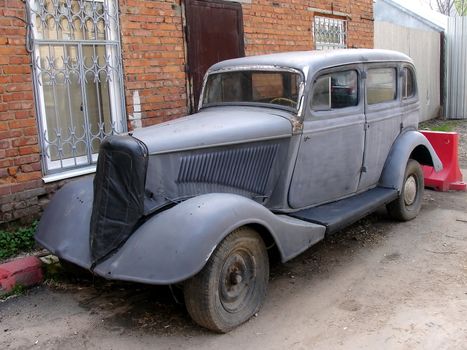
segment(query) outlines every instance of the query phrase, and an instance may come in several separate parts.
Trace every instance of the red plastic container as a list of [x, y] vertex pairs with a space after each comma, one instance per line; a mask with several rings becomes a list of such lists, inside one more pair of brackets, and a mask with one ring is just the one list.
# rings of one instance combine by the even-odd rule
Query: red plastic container
[[16, 285], [26, 286], [30, 286], [41, 283], [43, 279], [42, 263], [37, 257], [31, 256], [14, 260], [8, 263], [0, 264], [0, 289], [6, 292], [10, 292]]
[[458, 143], [459, 135], [455, 132], [420, 131], [429, 141], [435, 150], [443, 165], [443, 169], [438, 173], [434, 171], [433, 167], [427, 166], [423, 166], [425, 186], [440, 191], [447, 191], [451, 190], [462, 191], [466, 191], [467, 184], [463, 180], [458, 161]]

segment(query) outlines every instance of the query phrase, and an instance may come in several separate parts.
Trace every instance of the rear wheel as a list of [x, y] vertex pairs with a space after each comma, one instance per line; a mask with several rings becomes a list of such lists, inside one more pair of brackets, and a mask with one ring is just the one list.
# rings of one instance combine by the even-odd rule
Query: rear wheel
[[416, 217], [420, 211], [421, 207], [424, 188], [424, 183], [423, 172], [419, 163], [413, 159], [409, 159], [406, 167], [403, 184], [399, 198], [388, 204], [387, 209], [390, 215], [394, 218], [401, 221], [407, 221]]
[[217, 332], [225, 333], [246, 321], [259, 311], [263, 303], [266, 293], [269, 276], [269, 266], [268, 255], [263, 241], [256, 231], [248, 227], [242, 227], [229, 234], [217, 247], [204, 268], [195, 276], [186, 282], [184, 290], [185, 302], [188, 311], [193, 320], [200, 325]]

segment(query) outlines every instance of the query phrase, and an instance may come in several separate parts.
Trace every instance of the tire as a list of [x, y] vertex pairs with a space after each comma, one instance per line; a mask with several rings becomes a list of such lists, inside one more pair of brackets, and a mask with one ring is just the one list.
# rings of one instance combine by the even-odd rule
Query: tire
[[390, 216], [399, 221], [408, 221], [414, 219], [420, 211], [421, 207], [424, 188], [424, 179], [422, 170], [420, 164], [416, 161], [410, 158], [405, 169], [404, 180], [400, 195], [397, 199], [387, 205], [387, 209]]
[[269, 276], [269, 266], [268, 255], [263, 241], [257, 232], [248, 227], [242, 227], [229, 234], [216, 248], [204, 268], [196, 275], [185, 283], [184, 294], [186, 307], [193, 320], [199, 325], [219, 333], [225, 333], [245, 322], [258, 312], [264, 302]]

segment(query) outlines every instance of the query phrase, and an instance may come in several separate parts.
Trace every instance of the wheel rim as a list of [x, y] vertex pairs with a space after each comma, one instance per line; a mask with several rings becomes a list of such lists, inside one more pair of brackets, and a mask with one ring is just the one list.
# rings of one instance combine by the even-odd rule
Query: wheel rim
[[231, 313], [238, 312], [243, 306], [247, 305], [253, 294], [255, 279], [255, 269], [256, 263], [254, 257], [244, 250], [233, 252], [226, 260], [221, 271], [219, 296], [222, 304], [225, 310]]
[[417, 182], [414, 176], [412, 175], [407, 178], [407, 179], [404, 186], [404, 203], [408, 206], [412, 205], [415, 202], [417, 194]]

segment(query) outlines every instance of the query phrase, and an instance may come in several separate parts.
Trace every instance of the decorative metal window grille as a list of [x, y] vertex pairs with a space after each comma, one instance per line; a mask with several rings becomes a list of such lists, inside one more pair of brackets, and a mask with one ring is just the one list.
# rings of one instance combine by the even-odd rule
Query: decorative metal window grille
[[320, 50], [325, 50], [347, 48], [347, 21], [341, 19], [331, 18], [319, 16], [314, 17], [313, 33], [314, 37], [315, 49]]
[[32, 28], [31, 37], [33, 61], [33, 77], [41, 143], [43, 172], [47, 175], [89, 166], [97, 161], [97, 151], [104, 136], [125, 131], [127, 126], [123, 119], [124, 104], [121, 55], [119, 31], [118, 4], [116, 0], [27, 0], [27, 7]]

